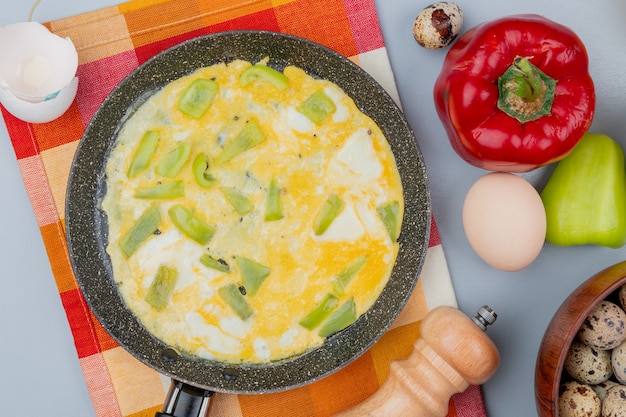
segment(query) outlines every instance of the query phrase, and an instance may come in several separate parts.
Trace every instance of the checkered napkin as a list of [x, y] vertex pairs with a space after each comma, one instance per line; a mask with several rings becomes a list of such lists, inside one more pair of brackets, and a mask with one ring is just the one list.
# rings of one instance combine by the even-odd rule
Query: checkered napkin
[[[152, 416], [160, 410], [170, 381], [132, 357], [107, 335], [87, 306], [75, 281], [69, 260], [64, 227], [64, 203], [67, 179], [74, 153], [87, 124], [109, 92], [131, 71], [154, 55], [182, 41], [213, 32], [243, 29], [278, 31], [304, 37], [329, 47], [349, 58], [366, 70], [399, 102], [395, 85], [373, 0], [136, 0], [113, 7], [47, 23], [47, 28], [63, 37], [70, 37], [79, 52], [79, 88], [76, 100], [61, 118], [46, 124], [31, 124], [18, 120], [0, 106], [47, 252], [73, 337], [88, 389], [97, 416], [116, 417]], [[457, 305], [437, 230], [433, 223], [429, 247], [421, 277], [406, 307], [388, 332], [366, 353], [343, 369], [313, 384], [281, 393], [252, 395], [217, 394], [212, 401], [210, 416], [292, 416], [329, 416], [364, 400], [374, 393], [386, 379], [390, 362], [408, 356], [419, 333], [419, 322], [429, 310], [439, 304]], [[480, 386], [472, 386], [462, 393], [450, 399], [449, 417], [486, 417]]]

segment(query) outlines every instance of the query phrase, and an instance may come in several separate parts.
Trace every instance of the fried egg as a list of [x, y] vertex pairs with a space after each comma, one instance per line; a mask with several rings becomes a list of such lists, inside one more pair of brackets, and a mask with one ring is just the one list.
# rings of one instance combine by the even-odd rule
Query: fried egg
[[[323, 344], [329, 332], [340, 330], [370, 308], [388, 282], [398, 251], [398, 237], [404, 206], [401, 181], [390, 146], [377, 124], [359, 110], [351, 98], [335, 83], [315, 78], [296, 66], [284, 67], [278, 84], [262, 72], [244, 84], [242, 76], [250, 67], [268, 66], [268, 59], [254, 65], [241, 60], [209, 66], [170, 82], [140, 105], [121, 127], [106, 165], [106, 192], [100, 204], [108, 219], [108, 253], [119, 292], [130, 310], [153, 335], [182, 353], [228, 363], [268, 363], [300, 355]], [[183, 97], [197, 79], [212, 87], [213, 96], [204, 112], [186, 111]], [[154, 213], [157, 226], [139, 233], [142, 216], [148, 212]], [[152, 151], [137, 158], [148, 131], [156, 135]], [[177, 182], [176, 192], [140, 194], [157, 186]], [[256, 130], [237, 151], [228, 151], [252, 125]], [[353, 318], [333, 329], [341, 310], [354, 309]], [[313, 114], [302, 103], [320, 94], [324, 101], [313, 103]], [[192, 99], [201, 101], [211, 94], [199, 89]], [[197, 160], [202, 154], [205, 162], [198, 179]], [[199, 228], [206, 232], [201, 239], [190, 237]]]

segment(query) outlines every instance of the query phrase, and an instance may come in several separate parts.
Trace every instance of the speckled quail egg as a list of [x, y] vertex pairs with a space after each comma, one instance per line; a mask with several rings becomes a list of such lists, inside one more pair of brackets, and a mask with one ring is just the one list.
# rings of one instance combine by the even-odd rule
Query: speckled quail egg
[[600, 417], [601, 409], [600, 399], [594, 390], [589, 386], [585, 384], [581, 384], [575, 381], [568, 381], [561, 386], [561, 392], [558, 404], [559, 417]]
[[463, 22], [463, 14], [461, 8], [453, 2], [437, 2], [426, 7], [418, 14], [414, 22], [413, 29], [413, 34], [416, 41], [422, 46], [428, 49], [437, 49], [445, 47], [451, 43], [457, 36], [460, 32]]
[[626, 386], [622, 385], [617, 385], [608, 390], [604, 399], [602, 402], [601, 413], [601, 417], [622, 417], [626, 416]]
[[608, 380], [591, 386], [593, 390], [597, 393], [599, 397], [602, 403], [604, 399], [608, 390], [613, 387], [619, 385], [619, 383], [611, 379]]
[[616, 379], [622, 384], [626, 384], [626, 342], [625, 342], [613, 349], [611, 353], [611, 361], [614, 374]]
[[611, 352], [609, 351], [596, 349], [577, 340], [574, 340], [566, 357], [564, 365], [565, 369], [570, 376], [579, 382], [591, 385], [598, 384], [607, 380], [612, 376], [613, 372], [611, 364]]
[[626, 340], [626, 314], [623, 309], [616, 304], [605, 300], [598, 303], [590, 313], [583, 323], [577, 335], [582, 342], [597, 349], [606, 350], [612, 349], [619, 345]]

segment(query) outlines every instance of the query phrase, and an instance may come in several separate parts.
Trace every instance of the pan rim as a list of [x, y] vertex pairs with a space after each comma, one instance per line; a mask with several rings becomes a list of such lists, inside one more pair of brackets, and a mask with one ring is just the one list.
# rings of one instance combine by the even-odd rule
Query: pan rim
[[[82, 295], [98, 320], [115, 341], [138, 360], [165, 375], [185, 383], [213, 391], [242, 394], [268, 393], [294, 388], [317, 381], [343, 368], [366, 352], [389, 328], [405, 305], [415, 286], [425, 258], [430, 233], [431, 215], [428, 180], [423, 158], [412, 130], [398, 106], [384, 89], [360, 67], [331, 49], [294, 35], [265, 31], [241, 30], [204, 35], [180, 43], [154, 56], [135, 69], [112, 90], [88, 124], [76, 151], [69, 176], [66, 197], [66, 234], [71, 264]], [[288, 360], [263, 365], [236, 365], [172, 354], [171, 349], [150, 334], [128, 310], [111, 312], [111, 301], [124, 304], [116, 290], [110, 267], [103, 252], [106, 243], [98, 207], [106, 157], [120, 127], [136, 106], [150, 94], [168, 82], [198, 68], [197, 62], [210, 63], [196, 56], [198, 52], [216, 47], [224, 53], [226, 44], [232, 53], [210, 58], [216, 63], [238, 58], [252, 60], [241, 56], [247, 48], [259, 47], [258, 55], [266, 55], [264, 48], [276, 47], [282, 49], [269, 58], [280, 65], [283, 54], [304, 54], [295, 58], [293, 65], [303, 62], [306, 71], [331, 80], [344, 89], [364, 112], [378, 123], [391, 145], [401, 177], [405, 196], [405, 215], [400, 238], [400, 250], [389, 282], [373, 306], [350, 327], [331, 337], [319, 348]], [[306, 54], [321, 59], [328, 68], [310, 62]], [[185, 65], [172, 64], [183, 55]], [[236, 44], [242, 49], [235, 52], [231, 47]], [[241, 46], [246, 42], [251, 42], [256, 46]], [[139, 349], [147, 344], [150, 349]], [[95, 267], [87, 264], [97, 262]]]

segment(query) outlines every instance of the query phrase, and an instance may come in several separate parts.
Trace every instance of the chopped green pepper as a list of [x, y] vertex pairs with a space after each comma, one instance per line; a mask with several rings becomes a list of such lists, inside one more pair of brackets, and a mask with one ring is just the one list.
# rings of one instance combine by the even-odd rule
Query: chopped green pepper
[[180, 204], [176, 204], [169, 209], [168, 213], [175, 226], [184, 234], [193, 240], [200, 244], [204, 244], [209, 241], [216, 231], [216, 227], [206, 223], [197, 216], [188, 208]]
[[196, 181], [200, 186], [204, 188], [208, 188], [214, 185], [217, 181], [215, 177], [208, 172], [209, 166], [208, 160], [205, 154], [201, 153], [194, 158], [192, 165], [192, 170]]
[[316, 217], [314, 224], [314, 231], [315, 235], [320, 235], [324, 233], [344, 208], [344, 203], [342, 199], [335, 194], [331, 194], [322, 206]]
[[134, 194], [135, 198], [144, 199], [171, 199], [184, 196], [184, 184], [182, 180], [174, 180], [176, 181], [161, 182], [156, 185], [147, 188], [139, 189]]
[[160, 265], [154, 278], [144, 298], [151, 306], [158, 310], [162, 310], [166, 305], [174, 289], [177, 279], [178, 274], [176, 270], [170, 267], [164, 265]]
[[297, 109], [301, 113], [305, 115], [309, 119], [316, 124], [320, 124], [336, 111], [336, 106], [330, 97], [322, 90], [318, 90], [305, 100]]
[[311, 330], [315, 328], [320, 325], [323, 320], [331, 313], [338, 303], [338, 298], [333, 294], [327, 294], [323, 300], [298, 323], [305, 328]]
[[236, 189], [231, 187], [221, 187], [220, 189], [223, 194], [228, 201], [239, 215], [243, 215], [248, 213], [253, 210], [254, 206], [251, 200], [242, 193]]
[[400, 220], [399, 205], [398, 201], [394, 201], [378, 207], [377, 211], [389, 235], [390, 239], [394, 242], [398, 239], [400, 232]]
[[324, 323], [322, 327], [319, 331], [319, 335], [322, 337], [327, 337], [347, 327], [356, 321], [356, 306], [353, 298], [351, 298], [337, 309]]
[[362, 269], [366, 262], [367, 258], [365, 254], [354, 261], [343, 270], [336, 275], [333, 279], [333, 286], [335, 291], [337, 295], [341, 296], [345, 293], [345, 289], [352, 280], [358, 273]]
[[156, 232], [160, 224], [161, 218], [160, 210], [156, 204], [152, 204], [149, 208], [145, 210], [133, 226], [120, 240], [119, 244], [122, 251], [126, 257], [130, 257], [145, 240]]
[[254, 296], [264, 281], [270, 273], [270, 268], [247, 258], [243, 257], [237, 257], [236, 260], [240, 275], [241, 274], [245, 289], [247, 294]]
[[216, 98], [218, 89], [218, 85], [216, 81], [209, 79], [196, 79], [184, 90], [180, 97], [178, 104], [178, 109], [184, 114], [191, 118], [198, 119], [204, 115]]
[[266, 65], [260, 64], [255, 64], [245, 69], [240, 76], [240, 85], [244, 87], [254, 82], [260, 78], [270, 83], [282, 91], [287, 88], [289, 80], [287, 76], [275, 69]]
[[547, 219], [546, 240], [552, 244], [565, 246], [585, 244], [592, 244], [614, 248], [618, 248], [626, 244], [626, 177], [623, 151], [618, 143], [606, 135], [587, 133], [574, 148], [570, 154], [559, 162], [541, 193], [541, 197], [545, 207]]
[[266, 137], [256, 119], [250, 119], [245, 125], [242, 130], [233, 140], [226, 144], [219, 156], [215, 159], [214, 164], [219, 165], [248, 150], [253, 148], [266, 140]]
[[200, 257], [200, 262], [207, 267], [213, 269], [223, 272], [230, 272], [230, 267], [227, 262], [221, 259], [216, 259], [209, 254], [205, 254]]
[[156, 173], [165, 177], [172, 178], [178, 175], [189, 158], [190, 152], [190, 144], [186, 142], [179, 145], [161, 158], [155, 169]]
[[148, 130], [142, 137], [139, 144], [136, 149], [131, 161], [131, 163], [127, 172], [127, 176], [131, 179], [148, 168], [148, 167], [155, 151], [160, 137], [160, 132], [153, 130]]
[[229, 284], [220, 288], [218, 291], [219, 294], [234, 312], [243, 320], [247, 319], [255, 313], [241, 292], [236, 284]]
[[266, 200], [266, 204], [265, 221], [274, 221], [282, 219], [284, 216], [281, 205], [281, 189], [276, 183], [275, 179], [272, 179], [270, 183], [267, 191]]

